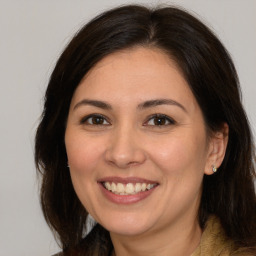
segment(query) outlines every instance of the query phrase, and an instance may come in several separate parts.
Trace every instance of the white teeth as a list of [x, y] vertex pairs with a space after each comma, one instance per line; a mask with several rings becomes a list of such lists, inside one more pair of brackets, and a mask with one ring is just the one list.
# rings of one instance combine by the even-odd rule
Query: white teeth
[[108, 182], [104, 182], [103, 184], [106, 189], [116, 194], [123, 195], [129, 195], [139, 193], [139, 192], [149, 190], [156, 186], [156, 184], [137, 183], [135, 184], [131, 183], [125, 184], [121, 183], [117, 183], [111, 182], [113, 183]]
[[108, 190], [111, 190], [111, 186], [109, 182], [107, 182], [106, 181], [105, 186]]
[[126, 186], [125, 191], [127, 194], [131, 194], [134, 193], [134, 185], [132, 183], [128, 183]]
[[116, 192], [116, 184], [112, 182], [111, 186], [111, 190], [112, 192]]
[[147, 186], [144, 182], [141, 187], [142, 191], [145, 191]]
[[124, 189], [124, 185], [122, 183], [118, 183], [116, 189], [117, 187], [117, 192], [119, 193], [123, 193]]
[[136, 183], [135, 188], [135, 192], [137, 193], [141, 191], [141, 184], [140, 183]]

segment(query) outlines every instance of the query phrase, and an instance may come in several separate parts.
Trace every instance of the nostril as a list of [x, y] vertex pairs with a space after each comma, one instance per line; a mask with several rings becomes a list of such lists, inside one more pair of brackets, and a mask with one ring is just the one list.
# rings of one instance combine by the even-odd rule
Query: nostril
[[119, 131], [114, 134], [115, 135], [110, 138], [109, 137], [108, 146], [105, 152], [105, 159], [109, 164], [114, 165], [120, 168], [128, 168], [134, 166], [136, 166], [142, 164], [145, 160], [146, 159], [143, 145], [138, 142], [138, 140], [137, 135], [135, 139], [134, 131], [130, 128], [125, 130]]
[[144, 163], [144, 162], [146, 158], [144, 155], [144, 154], [136, 152], [132, 154], [123, 155], [119, 154], [114, 155], [112, 152], [112, 154], [112, 156], [110, 152], [107, 153], [105, 158], [108, 163], [112, 165], [114, 165], [120, 168], [127, 168], [136, 166], [141, 164]]

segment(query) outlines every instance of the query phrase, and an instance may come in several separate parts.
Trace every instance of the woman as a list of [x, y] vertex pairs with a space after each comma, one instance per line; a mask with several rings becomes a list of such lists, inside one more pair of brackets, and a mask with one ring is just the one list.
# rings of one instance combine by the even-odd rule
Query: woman
[[[36, 135], [35, 158], [38, 169], [42, 173], [41, 203], [46, 220], [57, 236], [63, 249], [62, 255], [222, 255], [256, 255], [256, 200], [253, 180], [255, 176], [253, 143], [247, 119], [240, 100], [239, 84], [235, 68], [228, 53], [220, 42], [206, 26], [185, 11], [172, 7], [151, 10], [141, 6], [125, 6], [108, 11], [97, 17], [81, 29], [69, 44], [59, 59], [53, 72], [46, 92], [44, 111]], [[97, 223], [90, 231], [85, 229], [89, 213]]]

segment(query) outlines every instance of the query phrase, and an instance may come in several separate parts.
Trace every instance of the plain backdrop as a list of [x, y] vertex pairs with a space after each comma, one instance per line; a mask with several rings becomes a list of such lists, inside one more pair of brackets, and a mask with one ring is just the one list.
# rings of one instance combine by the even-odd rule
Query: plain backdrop
[[34, 165], [33, 154], [34, 135], [42, 108], [44, 93], [49, 76], [60, 53], [75, 32], [87, 21], [104, 10], [117, 5], [128, 3], [142, 3], [154, 6], [161, 3], [170, 4], [177, 4], [186, 8], [199, 17], [214, 30], [232, 55], [240, 78], [243, 95], [243, 101], [254, 130], [256, 130], [256, 110], [255, 106], [256, 86], [256, 0], [198, 0], [150, 1], [96, 0], [97, 1], [78, 0], [0, 0], [0, 130], [0, 256], [47, 256], [57, 252], [58, 248], [50, 231], [43, 218], [39, 204], [38, 189], [38, 182]]

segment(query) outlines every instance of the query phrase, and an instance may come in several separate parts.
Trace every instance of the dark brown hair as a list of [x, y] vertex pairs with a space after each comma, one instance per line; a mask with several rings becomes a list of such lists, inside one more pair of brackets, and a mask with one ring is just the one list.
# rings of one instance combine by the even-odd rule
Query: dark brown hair
[[35, 160], [37, 168], [42, 175], [41, 198], [42, 209], [47, 222], [56, 233], [60, 241], [64, 251], [71, 251], [79, 248], [88, 252], [98, 250], [98, 255], [104, 255], [111, 250], [112, 245], [108, 233], [104, 228], [97, 224], [88, 236], [82, 238], [87, 217], [87, 213], [74, 192], [67, 163], [67, 159], [64, 141], [65, 128], [71, 99], [80, 81], [91, 68], [104, 57], [116, 51], [129, 48], [134, 46], [155, 47], [161, 49], [177, 63], [202, 110], [206, 125], [209, 131], [217, 131], [225, 121], [229, 126], [229, 140], [224, 161], [216, 174], [204, 177], [202, 198], [198, 216], [201, 227], [203, 227], [209, 215], [214, 214], [218, 216], [227, 234], [238, 246], [251, 247], [255, 246], [256, 236], [256, 200], [254, 182], [255, 173], [253, 143], [248, 121], [242, 105], [238, 78], [235, 68], [228, 52], [213, 33], [207, 27], [194, 17], [183, 10], [173, 7], [151, 9], [141, 6], [123, 6], [106, 12], [97, 17], [84, 26], [73, 38], [60, 57], [51, 75], [45, 97], [45, 103], [41, 121], [36, 134], [35, 153]]

